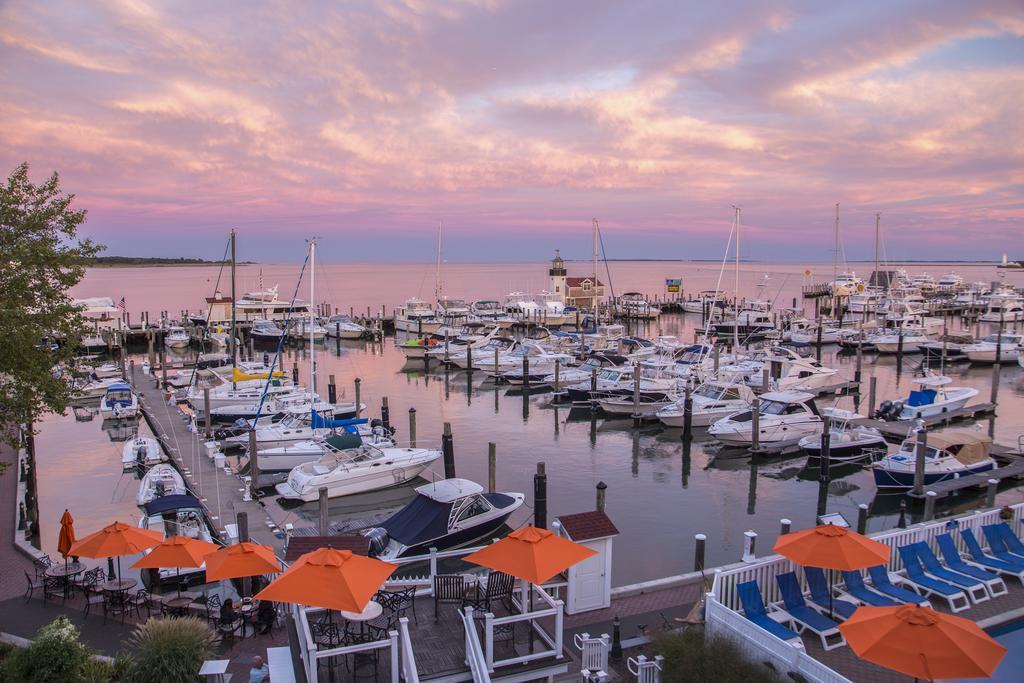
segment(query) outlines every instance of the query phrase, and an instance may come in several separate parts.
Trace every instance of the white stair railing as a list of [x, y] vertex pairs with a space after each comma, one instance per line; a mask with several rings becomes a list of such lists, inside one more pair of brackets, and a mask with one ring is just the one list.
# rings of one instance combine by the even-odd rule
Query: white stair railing
[[399, 620], [399, 634], [401, 657], [401, 661], [402, 677], [406, 683], [419, 683], [418, 674], [408, 626], [408, 617], [401, 617]]
[[659, 655], [650, 661], [645, 655], [639, 655], [636, 657], [630, 657], [627, 661], [627, 668], [636, 678], [637, 683], [660, 683], [663, 657]]
[[610, 647], [610, 638], [606, 633], [598, 637], [592, 637], [587, 633], [580, 633], [575, 635], [574, 640], [575, 647], [581, 652], [581, 668], [586, 674], [587, 680], [594, 680], [591, 676], [604, 676], [608, 670], [608, 659]]
[[463, 621], [465, 636], [466, 663], [469, 667], [472, 678], [475, 683], [490, 683], [491, 681], [488, 664], [481, 645], [474, 620], [472, 607], [466, 607], [464, 612], [458, 612]]

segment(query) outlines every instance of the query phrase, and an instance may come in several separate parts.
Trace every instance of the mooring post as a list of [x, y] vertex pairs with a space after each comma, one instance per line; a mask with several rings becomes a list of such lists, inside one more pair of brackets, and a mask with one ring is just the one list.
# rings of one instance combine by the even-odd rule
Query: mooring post
[[248, 448], [251, 495], [253, 500], [258, 500], [259, 478], [258, 453], [256, 434], [255, 427], [249, 431], [249, 448]]
[[248, 524], [247, 512], [243, 511], [236, 512], [236, 523], [239, 543], [249, 542], [250, 538]]
[[899, 510], [899, 514], [897, 522], [897, 528], [905, 529], [907, 525], [906, 513], [907, 507], [906, 499], [904, 498], [900, 500]]
[[821, 481], [828, 482], [830, 479], [830, 453], [831, 435], [830, 431], [831, 425], [831, 420], [829, 416], [824, 416], [822, 420], [823, 428], [822, 434], [820, 440], [820, 459], [819, 473]]
[[325, 536], [329, 535], [328, 504], [328, 488], [322, 485], [318, 490], [319, 532], [321, 536]]
[[488, 442], [488, 491], [493, 494], [496, 490], [496, 442]]
[[456, 474], [454, 455], [453, 435], [450, 423], [445, 422], [443, 426], [442, 443], [442, 447], [445, 475], [446, 479], [455, 478]]
[[791, 520], [787, 518], [781, 518], [780, 521], [780, 537], [790, 533], [792, 524]]
[[167, 371], [165, 359], [165, 351], [164, 346], [165, 345], [161, 344], [159, 350], [159, 363], [161, 368], [162, 378], [162, 382], [161, 386], [166, 388], [167, 384]]
[[525, 394], [528, 394], [530, 389], [529, 366], [529, 359], [527, 355], [524, 355], [523, 358], [522, 368], [523, 376], [523, 390]]
[[355, 413], [355, 417], [359, 418], [361, 414], [361, 379], [357, 376], [354, 380], [354, 391]]
[[332, 405], [336, 404], [337, 398], [337, 393], [335, 380], [335, 376], [332, 374], [330, 374], [328, 380], [328, 402]]
[[599, 481], [596, 486], [596, 510], [604, 513], [606, 505], [606, 497], [607, 485], [603, 481]]
[[760, 449], [760, 436], [759, 413], [759, 406], [760, 400], [756, 397], [752, 399], [751, 406], [751, 448], [750, 450], [755, 452]]
[[553, 390], [556, 395], [560, 391], [560, 359], [555, 359], [554, 377]]
[[415, 407], [410, 407], [408, 412], [409, 428], [409, 442], [411, 448], [417, 448], [416, 425], [416, 411]]
[[211, 412], [210, 389], [206, 386], [203, 390], [204, 419], [205, 431], [205, 437], [209, 440], [212, 436], [212, 419]]
[[688, 378], [685, 386], [683, 407], [684, 413], [683, 432], [682, 436], [684, 441], [688, 441], [692, 440], [692, 414], [693, 410], [692, 393], [692, 385]]
[[547, 529], [547, 480], [544, 462], [538, 462], [536, 474], [534, 476], [534, 525], [539, 528]]
[[937, 496], [938, 495], [935, 491], [929, 490], [925, 493], [925, 503], [923, 521], [927, 522], [933, 520], [935, 515], [935, 507]]
[[987, 480], [985, 508], [994, 508], [999, 480], [991, 478]]
[[752, 562], [756, 559], [756, 545], [757, 533], [752, 530], [744, 531], [744, 549], [742, 559], [742, 561], [747, 563]]
[[634, 371], [633, 404], [633, 427], [640, 427], [642, 423], [642, 416], [640, 412], [641, 376], [638, 367]]
[[390, 423], [390, 412], [388, 398], [387, 396], [382, 397], [381, 416], [382, 425], [386, 431], [390, 431], [391, 426]]
[[993, 364], [993, 373], [991, 383], [990, 403], [994, 406], [997, 404], [1000, 381], [1001, 367], [1001, 362], [998, 361]]
[[299, 384], [299, 375], [298, 362], [294, 360], [292, 370], [292, 378], [293, 384]]
[[857, 532], [862, 535], [866, 534], [869, 506], [864, 503], [858, 504], [858, 509]]
[[913, 486], [913, 491], [916, 496], [920, 496], [924, 494], [924, 480], [927, 446], [927, 432], [923, 425], [916, 430], [916, 459]]
[[702, 533], [695, 534], [695, 545], [693, 571], [702, 571], [705, 567], [706, 535]]
[[877, 376], [872, 376], [869, 380], [869, 391], [868, 414], [869, 417], [873, 417], [875, 412], [877, 389]]
[[615, 615], [613, 622], [612, 644], [610, 649], [609, 656], [612, 661], [621, 661], [623, 654], [621, 640], [621, 622], [618, 615]]

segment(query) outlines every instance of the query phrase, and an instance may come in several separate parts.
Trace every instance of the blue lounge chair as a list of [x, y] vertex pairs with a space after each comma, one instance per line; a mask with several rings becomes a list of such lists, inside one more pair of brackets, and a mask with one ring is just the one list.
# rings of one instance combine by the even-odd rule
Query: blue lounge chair
[[[938, 597], [946, 600], [952, 613], [970, 608], [970, 601], [965, 592], [960, 588], [926, 574], [912, 544], [909, 545], [898, 547], [897, 549], [903, 561], [906, 574], [905, 580], [911, 585], [923, 591], [925, 595]], [[985, 596], [987, 600], [987, 591]]]
[[[842, 646], [846, 644], [845, 638], [841, 633], [836, 622], [814, 610], [806, 604], [795, 572], [789, 572], [775, 576], [783, 598], [784, 608], [798, 626], [798, 632], [803, 632], [809, 630], [820, 638], [823, 649], [827, 651]], [[830, 637], [833, 641], [830, 645]]]
[[960, 535], [967, 548], [972, 560], [976, 563], [999, 573], [1017, 577], [1024, 585], [1024, 560], [1016, 560], [1012, 554], [993, 550], [991, 555], [986, 554], [982, 549], [971, 528], [960, 528]]
[[830, 610], [833, 616], [837, 615], [844, 620], [850, 618], [859, 606], [851, 601], [832, 596], [830, 600], [830, 590], [823, 570], [815, 567], [804, 567], [804, 575], [807, 581], [812, 602], [824, 610]]
[[[925, 572], [929, 575], [964, 589], [975, 604], [990, 599], [994, 595], [988, 586], [985, 579], [981, 579], [943, 566], [926, 542], [917, 542], [910, 545], [921, 564]], [[985, 571], [986, 578], [999, 578]], [[999, 579], [1002, 589], [1004, 594], [1006, 589], [1005, 584]]]
[[737, 594], [743, 607], [744, 616], [750, 621], [781, 640], [786, 641], [802, 644], [799, 634], [777, 622], [768, 616], [757, 581], [749, 581], [736, 585]]
[[991, 597], [997, 597], [1007, 594], [1008, 590], [1003, 580], [997, 574], [965, 561], [958, 551], [952, 537], [948, 532], [937, 536], [936, 540], [946, 566], [957, 573], [971, 577], [981, 581], [985, 584]]
[[895, 585], [891, 582], [888, 571], [884, 565], [876, 565], [878, 566], [869, 567], [868, 570], [872, 583], [871, 588], [887, 596], [904, 603], [910, 603], [922, 605], [930, 605], [930, 602], [924, 597], [914, 592]]
[[983, 531], [989, 541], [990, 546], [993, 546], [992, 538], [1000, 539], [1002, 547], [1005, 547], [1006, 551], [1024, 561], [1024, 545], [1008, 525], [1004, 522], [983, 526]]
[[[848, 595], [866, 605], [878, 607], [899, 606], [903, 602], [898, 602], [871, 590], [865, 584], [862, 576], [859, 571], [842, 571], [845, 586], [843, 591]], [[920, 596], [910, 593], [917, 600], [921, 600]]]

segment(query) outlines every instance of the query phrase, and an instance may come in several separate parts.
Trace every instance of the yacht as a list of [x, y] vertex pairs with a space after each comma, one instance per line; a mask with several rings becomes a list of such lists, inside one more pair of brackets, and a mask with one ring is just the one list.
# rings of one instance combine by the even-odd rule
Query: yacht
[[272, 343], [276, 344], [281, 340], [285, 333], [277, 324], [270, 320], [254, 320], [249, 335], [251, 339], [257, 342]]
[[838, 326], [834, 323], [830, 325], [824, 322], [820, 325], [821, 329], [819, 337], [819, 324], [812, 322], [801, 329], [794, 329], [789, 332], [789, 340], [792, 344], [800, 346], [815, 345], [819, 343], [824, 344], [830, 344], [837, 343], [845, 331], [842, 327]]
[[540, 303], [542, 306], [542, 319], [544, 324], [551, 327], [559, 327], [576, 321], [577, 309], [566, 307], [564, 303], [555, 295], [547, 291], [540, 291]]
[[511, 317], [507, 315], [500, 302], [491, 300], [479, 300], [471, 303], [471, 309], [474, 315], [482, 321], [496, 325], [500, 328], [505, 329], [512, 326], [516, 321]]
[[717, 321], [711, 326], [719, 337], [731, 337], [738, 333], [740, 339], [754, 339], [762, 337], [769, 332], [775, 330], [775, 326], [769, 311], [769, 305], [765, 302], [751, 302], [748, 306], [740, 311], [735, 318]]
[[974, 342], [970, 337], [959, 335], [944, 335], [934, 340], [918, 344], [919, 349], [927, 360], [931, 361], [962, 362], [969, 360], [963, 349]]
[[[830, 418], [830, 433], [829, 462], [839, 462], [862, 459], [869, 454], [884, 454], [887, 447], [886, 441], [880, 431], [873, 427], [858, 425], [852, 421], [866, 417], [851, 411], [832, 407], [822, 409], [822, 415]], [[818, 434], [801, 438], [797, 445], [812, 457], [820, 458], [822, 435]]]
[[92, 370], [92, 374], [97, 379], [122, 378], [124, 374], [119, 364], [115, 362], [108, 362], [97, 366]]
[[[279, 286], [276, 284], [268, 289], [262, 289], [246, 292], [234, 302], [235, 316], [240, 321], [258, 321], [262, 320], [281, 321], [291, 318], [310, 316], [310, 307], [299, 299], [292, 302], [278, 299]], [[210, 306], [210, 323], [225, 323], [231, 320], [231, 298], [216, 295], [212, 299], [208, 297], [207, 302]]]
[[164, 343], [168, 348], [179, 349], [188, 347], [190, 343], [190, 335], [183, 327], [177, 326], [171, 326], [167, 331], [164, 338]]
[[181, 475], [170, 463], [157, 463], [146, 472], [140, 483], [136, 498], [138, 506], [143, 507], [157, 498], [170, 495], [187, 495], [187, 488]]
[[[359, 448], [365, 446], [374, 446], [380, 448], [391, 448], [395, 446], [392, 436], [392, 432], [385, 429], [379, 420], [374, 420], [372, 425], [359, 425], [333, 428], [326, 437], [319, 435], [309, 440], [297, 441], [284, 445], [277, 444], [270, 448], [258, 448], [261, 471], [287, 472], [300, 464], [314, 461], [332, 453], [338, 453], [347, 449]], [[333, 421], [329, 424], [339, 425], [343, 420]]]
[[[759, 444], [779, 448], [797, 444], [802, 437], [821, 434], [822, 429], [822, 419], [813, 401], [813, 394], [793, 391], [762, 393], [759, 404]], [[747, 408], [716, 421], [709, 429], [709, 434], [728, 446], [748, 447], [752, 445], [752, 409]]]
[[843, 297], [850, 296], [864, 287], [864, 281], [853, 272], [844, 272], [838, 274], [831, 285], [834, 296]]
[[594, 384], [591, 377], [584, 381], [566, 386], [565, 393], [568, 399], [574, 403], [588, 403], [599, 394], [617, 390], [628, 382], [632, 385], [634, 368], [628, 366], [621, 367], [605, 367], [598, 373], [596, 383], [596, 391], [594, 391]]
[[[215, 542], [211, 530], [211, 523], [203, 509], [203, 504], [192, 495], [166, 495], [155, 498], [143, 507], [143, 515], [138, 524], [140, 528], [161, 532], [168, 538], [175, 536], [182, 536], [209, 542]], [[205, 571], [205, 564], [197, 568], [164, 569], [154, 570], [161, 585], [177, 582], [184, 578], [186, 583], [191, 576]], [[156, 587], [150, 583], [151, 572], [142, 572], [143, 579], [151, 589]], [[149, 550], [142, 551], [148, 554]]]
[[964, 286], [964, 278], [959, 275], [955, 272], [952, 271], [940, 278], [937, 283], [937, 290], [945, 292], [956, 292]]
[[[691, 427], [707, 427], [723, 417], [749, 407], [754, 395], [750, 388], [745, 385], [711, 380], [697, 387], [691, 394], [692, 409], [691, 414]], [[670, 427], [685, 427], [684, 398], [680, 398], [656, 412], [656, 416], [661, 422]]]
[[[560, 368], [557, 380], [560, 388], [591, 381], [592, 374], [596, 369], [599, 373], [606, 367], [623, 367], [627, 362], [627, 358], [618, 355], [602, 352], [598, 352], [593, 354], [582, 363], [575, 366], [564, 366]], [[546, 375], [536, 382], [536, 386], [554, 385], [556, 378], [552, 372]]]
[[878, 310], [884, 295], [884, 291], [880, 288], [876, 287], [866, 287], [861, 291], [857, 291], [851, 294], [848, 299], [846, 309], [848, 313], [855, 314], [859, 316], [874, 313]]
[[417, 298], [410, 298], [403, 305], [396, 308], [394, 312], [394, 325], [396, 331], [403, 332], [415, 333], [421, 336], [425, 334], [433, 334], [442, 326], [443, 322], [435, 317], [433, 307], [429, 304]]
[[[495, 337], [490, 339], [484, 344], [478, 347], [473, 347], [470, 353], [469, 348], [455, 352], [450, 352], [448, 361], [455, 366], [462, 369], [481, 369], [494, 368], [496, 352], [498, 356], [498, 366], [501, 367], [503, 358], [507, 358], [520, 347], [520, 342], [508, 337]], [[472, 360], [472, 368], [469, 367]], [[487, 366], [482, 365], [485, 361]]]
[[[491, 339], [496, 338], [501, 330], [498, 326], [493, 326], [488, 329], [488, 324], [478, 321], [468, 321], [462, 327], [457, 329], [446, 327], [441, 328], [437, 333], [429, 337], [421, 355], [429, 359], [446, 360], [453, 354], [464, 352], [470, 348], [475, 349], [483, 348]], [[407, 358], [416, 357], [414, 349], [409, 349], [403, 345], [401, 349]]]
[[137, 471], [155, 465], [167, 459], [157, 440], [150, 437], [137, 437], [126, 442], [122, 450], [122, 471]]
[[330, 317], [326, 322], [324, 326], [328, 337], [343, 339], [359, 339], [367, 334], [367, 328], [354, 321], [350, 316], [344, 315], [336, 315]]
[[436, 313], [436, 317], [442, 320], [445, 324], [450, 325], [463, 322], [473, 314], [470, 305], [460, 299], [446, 298], [438, 299]]
[[[927, 447], [925, 452], [924, 485], [928, 486], [935, 483], [993, 470], [997, 467], [989, 452], [992, 442], [988, 435], [971, 430], [958, 429], [939, 432], [929, 432], [927, 436]], [[914, 436], [905, 440], [897, 451], [871, 466], [877, 488], [895, 489], [910, 489], [914, 484], [917, 460], [917, 441]]]
[[[804, 391], [815, 393], [824, 388], [836, 383], [838, 369], [824, 367], [814, 357], [802, 357], [791, 349], [784, 347], [774, 347], [767, 350], [762, 359], [730, 366], [729, 371], [735, 380], [742, 378], [743, 382], [755, 390]], [[764, 386], [764, 369], [768, 369], [768, 386]], [[730, 371], [738, 367], [747, 369], [739, 373]]]
[[288, 337], [293, 340], [298, 341], [309, 341], [312, 336], [313, 342], [323, 341], [327, 336], [327, 329], [316, 321], [308, 318], [301, 318], [292, 321], [288, 328]]
[[139, 411], [138, 398], [128, 383], [117, 382], [108, 386], [100, 402], [99, 411], [104, 418], [133, 418], [137, 416]]
[[698, 293], [696, 298], [686, 300], [681, 303], [684, 312], [702, 314], [706, 313], [710, 316], [716, 310], [720, 312], [726, 305], [727, 300], [724, 292], [717, 290], [706, 290]]
[[1024, 320], [1024, 305], [1020, 296], [1015, 294], [993, 294], [989, 299], [987, 310], [978, 318], [982, 322], [998, 323], [1003, 322], [1015, 322]]
[[660, 309], [656, 306], [650, 303], [641, 293], [635, 292], [625, 292], [618, 301], [621, 315], [627, 318], [646, 320], [656, 319], [660, 314]]
[[972, 363], [979, 363], [992, 364], [997, 362], [997, 350], [999, 354], [999, 361], [1003, 363], [1013, 363], [1017, 359], [1020, 349], [1024, 347], [1024, 336], [1017, 334], [1004, 333], [1000, 334], [992, 334], [975, 343], [961, 346], [961, 350]]
[[541, 306], [530, 298], [526, 293], [517, 291], [509, 293], [506, 297], [505, 308], [506, 314], [516, 320], [539, 321], [543, 313]]
[[868, 336], [865, 341], [878, 352], [888, 354], [900, 352], [910, 354], [920, 352], [920, 345], [933, 340], [921, 325], [906, 325], [900, 328], [883, 328], [879, 333]]
[[356, 415], [356, 404], [331, 404], [316, 396], [310, 397], [309, 391], [296, 391], [292, 393], [278, 394], [268, 397], [256, 399], [250, 402], [212, 408], [210, 412], [211, 418], [214, 422], [233, 423], [239, 420], [247, 421], [268, 418], [272, 421], [281, 419], [288, 415], [308, 415], [312, 409], [319, 414], [332, 419], [348, 419]]
[[451, 478], [416, 487], [416, 497], [401, 510], [378, 526], [363, 532], [370, 542], [370, 555], [385, 561], [412, 555], [425, 554], [432, 548], [443, 550], [460, 547], [482, 538], [491, 539], [505, 523], [509, 516], [523, 505], [525, 498], [523, 493], [485, 493], [480, 485], [469, 480]]
[[922, 273], [913, 277], [910, 282], [910, 286], [924, 293], [929, 293], [935, 291], [937, 287], [935, 279], [927, 273]]
[[417, 477], [428, 467], [442, 456], [442, 452], [434, 449], [414, 448], [381, 448], [365, 444], [359, 447], [328, 452], [315, 461], [301, 464], [291, 470], [286, 481], [276, 486], [277, 491], [284, 499], [310, 502], [318, 499], [320, 488], [326, 487], [331, 498], [379, 490], [400, 485]]
[[875, 417], [886, 420], [898, 420], [905, 421], [935, 416], [958, 410], [964, 407], [968, 400], [978, 395], [978, 390], [970, 387], [947, 387], [953, 380], [949, 377], [930, 374], [915, 380], [918, 389], [912, 390], [906, 400], [883, 401], [879, 407]]

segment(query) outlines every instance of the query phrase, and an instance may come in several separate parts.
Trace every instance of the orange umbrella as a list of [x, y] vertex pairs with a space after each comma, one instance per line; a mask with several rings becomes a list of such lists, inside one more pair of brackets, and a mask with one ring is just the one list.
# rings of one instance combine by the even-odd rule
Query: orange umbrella
[[64, 557], [66, 561], [75, 542], [74, 519], [66, 508], [60, 520], [61, 527], [58, 540], [57, 549], [60, 554]]
[[215, 552], [220, 547], [213, 543], [194, 538], [182, 536], [171, 536], [163, 541], [131, 566], [135, 568], [150, 569], [175, 568], [179, 595], [181, 590], [180, 577], [180, 568], [198, 568], [204, 563], [205, 557]]
[[71, 546], [69, 554], [76, 556], [82, 556], [92, 558], [118, 558], [118, 575], [120, 575], [120, 557], [139, 553], [160, 543], [163, 539], [163, 533], [156, 531], [144, 529], [120, 522], [115, 522], [79, 540]]
[[821, 525], [816, 527], [779, 536], [775, 544], [773, 550], [800, 565], [834, 570], [853, 571], [889, 562], [891, 549], [886, 545], [855, 532], [845, 527], [833, 525]]
[[271, 547], [248, 542], [242, 542], [237, 544], [221, 548], [216, 552], [206, 557], [206, 578], [211, 581], [258, 576], [268, 574], [275, 574], [281, 571], [279, 563]]
[[532, 526], [526, 526], [510, 533], [507, 537], [467, 556], [464, 560], [505, 573], [535, 584], [541, 584], [568, 568], [595, 554], [593, 550], [556, 535], [550, 531]]
[[861, 658], [913, 677], [929, 680], [991, 677], [1007, 650], [971, 620], [912, 604], [893, 607], [859, 607], [853, 615], [839, 627], [853, 651]]
[[354, 554], [350, 551], [320, 548], [302, 556], [278, 578], [254, 597], [259, 600], [290, 603], [348, 612], [361, 612], [376, 592], [397, 567], [393, 564]]

